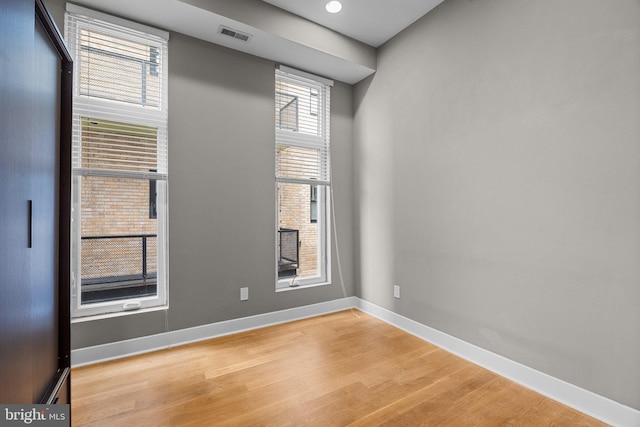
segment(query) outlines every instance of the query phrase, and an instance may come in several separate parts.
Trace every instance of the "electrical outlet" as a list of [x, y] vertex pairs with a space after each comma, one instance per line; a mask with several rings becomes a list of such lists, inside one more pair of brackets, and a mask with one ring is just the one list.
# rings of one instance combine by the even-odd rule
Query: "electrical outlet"
[[394, 285], [393, 289], [394, 297], [399, 299], [400, 297], [400, 286], [396, 285]]
[[244, 288], [240, 288], [240, 299], [241, 301], [245, 301], [249, 299], [249, 292], [248, 287], [242, 287]]

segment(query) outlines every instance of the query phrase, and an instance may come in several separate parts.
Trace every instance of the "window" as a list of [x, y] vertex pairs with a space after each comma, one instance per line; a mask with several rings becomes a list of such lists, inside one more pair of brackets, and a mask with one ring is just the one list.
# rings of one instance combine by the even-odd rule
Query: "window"
[[276, 264], [277, 268], [276, 289], [280, 290], [328, 283], [330, 279], [329, 231], [330, 175], [329, 113], [330, 109], [330, 81], [281, 66], [276, 70], [275, 83], [275, 115], [276, 199], [277, 213]]
[[65, 25], [67, 41], [75, 57], [74, 70], [72, 188], [72, 316], [76, 318], [167, 305], [167, 112], [167, 33], [73, 5], [67, 4]]

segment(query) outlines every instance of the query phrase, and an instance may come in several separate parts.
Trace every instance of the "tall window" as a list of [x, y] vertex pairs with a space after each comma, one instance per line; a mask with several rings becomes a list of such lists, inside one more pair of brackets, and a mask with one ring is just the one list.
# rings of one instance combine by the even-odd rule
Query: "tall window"
[[275, 137], [276, 177], [277, 232], [276, 257], [277, 270], [276, 289], [284, 289], [328, 283], [330, 279], [329, 231], [330, 141], [329, 137], [330, 87], [332, 82], [280, 66], [276, 71], [275, 82]]
[[74, 56], [73, 152], [72, 293], [72, 316], [78, 317], [163, 306], [167, 303], [167, 33], [76, 6], [68, 4], [65, 24], [67, 41]]

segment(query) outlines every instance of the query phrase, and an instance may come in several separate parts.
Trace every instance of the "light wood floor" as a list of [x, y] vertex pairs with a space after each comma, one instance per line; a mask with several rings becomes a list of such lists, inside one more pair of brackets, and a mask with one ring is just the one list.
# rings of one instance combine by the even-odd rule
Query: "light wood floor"
[[553, 401], [356, 310], [342, 312], [252, 331], [111, 362], [74, 369], [72, 373], [72, 426], [199, 426], [421, 426], [475, 426], [524, 425], [599, 426], [603, 424], [576, 411]]

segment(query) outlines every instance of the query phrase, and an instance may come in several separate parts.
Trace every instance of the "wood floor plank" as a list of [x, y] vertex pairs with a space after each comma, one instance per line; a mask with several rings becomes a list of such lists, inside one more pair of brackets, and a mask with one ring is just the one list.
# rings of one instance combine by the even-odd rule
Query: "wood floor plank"
[[600, 422], [538, 394], [359, 311], [345, 311], [228, 336], [110, 362], [74, 369], [72, 387], [72, 419], [74, 427], [127, 426], [179, 427], [199, 426], [375, 426], [548, 425], [603, 426]]

